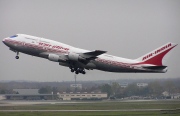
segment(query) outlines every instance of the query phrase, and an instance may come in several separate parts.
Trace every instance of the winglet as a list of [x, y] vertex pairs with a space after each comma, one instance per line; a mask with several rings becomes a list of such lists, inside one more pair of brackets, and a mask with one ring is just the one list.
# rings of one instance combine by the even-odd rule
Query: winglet
[[142, 56], [135, 60], [141, 61], [139, 62], [142, 62], [137, 64], [151, 64], [159, 66], [162, 66], [163, 65], [162, 62], [163, 57], [172, 49], [179, 44], [172, 43], [170, 42], [166, 44], [148, 53]]

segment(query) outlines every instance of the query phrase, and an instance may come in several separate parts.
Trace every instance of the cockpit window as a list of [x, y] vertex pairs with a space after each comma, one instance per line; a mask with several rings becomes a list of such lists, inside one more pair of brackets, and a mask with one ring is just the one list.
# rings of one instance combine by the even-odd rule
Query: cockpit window
[[19, 35], [14, 35], [9, 38], [14, 38], [18, 36]]

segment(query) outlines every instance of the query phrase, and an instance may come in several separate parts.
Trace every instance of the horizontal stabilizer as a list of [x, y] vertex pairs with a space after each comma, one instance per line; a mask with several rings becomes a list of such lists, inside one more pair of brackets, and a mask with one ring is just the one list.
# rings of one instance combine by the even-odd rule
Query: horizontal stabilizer
[[166, 68], [168, 66], [143, 66], [143, 68], [145, 68], [155, 70], [162, 70]]

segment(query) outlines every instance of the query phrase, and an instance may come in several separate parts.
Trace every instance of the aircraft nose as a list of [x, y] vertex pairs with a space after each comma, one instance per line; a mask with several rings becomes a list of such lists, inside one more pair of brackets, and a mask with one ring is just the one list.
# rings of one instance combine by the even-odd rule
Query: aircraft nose
[[1, 41], [5, 44], [6, 38]]
[[4, 38], [2, 41], [6, 46], [8, 44], [7, 39], [8, 38]]

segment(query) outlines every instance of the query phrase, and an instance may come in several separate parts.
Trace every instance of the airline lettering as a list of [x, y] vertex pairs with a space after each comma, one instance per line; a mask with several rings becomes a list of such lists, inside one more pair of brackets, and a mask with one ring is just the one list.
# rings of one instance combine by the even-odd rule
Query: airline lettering
[[13, 44], [17, 46], [18, 45], [22, 45], [33, 48], [38, 49], [43, 49], [53, 52], [57, 52], [66, 53], [69, 49], [70, 48], [65, 48], [58, 46], [60, 47], [55, 46], [57, 47], [54, 46], [53, 48], [51, 44], [43, 43], [41, 42], [37, 45], [29, 43], [24, 43], [26, 42], [17, 41], [8, 39], [5, 41], [10, 42]]
[[40, 42], [39, 45], [45, 47], [49, 47], [50, 48], [51, 47], [53, 49], [62, 49], [68, 51], [69, 49], [70, 48], [65, 48], [61, 46], [55, 45], [53, 46], [50, 44]]
[[157, 50], [153, 53], [151, 53], [144, 57], [143, 58], [142, 60], [146, 60], [148, 58], [152, 57], [152, 56], [157, 54], [166, 49], [167, 48], [171, 47], [172, 46], [170, 42], [169, 44], [164, 46], [161, 48]]
[[40, 42], [39, 45], [42, 46], [47, 47], [51, 47], [52, 45], [45, 43]]

